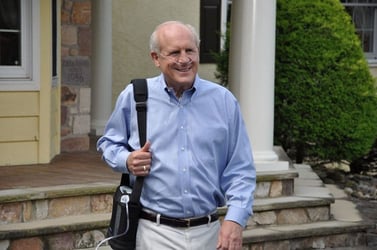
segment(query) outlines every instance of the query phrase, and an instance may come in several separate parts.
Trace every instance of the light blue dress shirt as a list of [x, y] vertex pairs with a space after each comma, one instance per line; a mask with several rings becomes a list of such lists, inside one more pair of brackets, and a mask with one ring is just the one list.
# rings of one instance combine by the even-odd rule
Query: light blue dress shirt
[[[227, 89], [217, 84], [201, 79], [197, 76], [192, 88], [184, 92], [181, 98], [177, 99], [172, 89], [167, 88], [163, 75], [147, 79], [148, 85], [147, 130], [147, 141], [151, 142], [152, 163], [150, 173], [145, 179], [141, 199], [142, 206], [163, 215], [178, 218], [186, 218], [204, 216], [216, 211], [217, 207], [227, 205], [228, 209], [225, 220], [231, 220], [245, 226], [249, 217], [252, 213], [253, 195], [256, 184], [256, 173], [253, 161], [251, 147], [237, 100]], [[119, 95], [115, 108], [108, 122], [103, 135], [97, 143], [98, 150], [103, 151], [103, 159], [115, 170], [121, 172], [127, 172], [126, 160], [130, 153], [127, 149], [127, 144], [136, 149], [140, 148], [138, 134], [135, 105], [131, 83]]]

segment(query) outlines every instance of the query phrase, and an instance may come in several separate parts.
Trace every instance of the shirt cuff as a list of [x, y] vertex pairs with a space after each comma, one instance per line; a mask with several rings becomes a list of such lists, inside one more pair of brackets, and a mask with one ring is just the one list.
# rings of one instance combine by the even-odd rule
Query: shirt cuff
[[116, 168], [120, 170], [121, 172], [125, 173], [129, 173], [126, 162], [128, 157], [130, 153], [124, 150], [124, 151], [119, 152], [117, 156], [116, 163]]
[[227, 211], [226, 215], [224, 219], [225, 220], [233, 221], [237, 223], [243, 227], [244, 229], [246, 225], [250, 216], [251, 216], [251, 213], [243, 208], [234, 207], [230, 206]]

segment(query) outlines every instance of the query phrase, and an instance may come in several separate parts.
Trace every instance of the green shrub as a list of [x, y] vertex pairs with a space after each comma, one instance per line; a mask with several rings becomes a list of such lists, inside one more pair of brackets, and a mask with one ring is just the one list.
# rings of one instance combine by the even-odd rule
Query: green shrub
[[222, 35], [222, 39], [224, 40], [224, 48], [218, 53], [213, 53], [213, 56], [216, 64], [216, 68], [215, 77], [220, 81], [221, 85], [226, 86], [228, 85], [228, 67], [229, 59], [230, 39], [230, 26], [228, 22], [227, 26], [226, 33]]
[[290, 157], [301, 163], [305, 158], [335, 161], [346, 160], [350, 161], [367, 152], [377, 137], [377, 103], [375, 83], [371, 75], [353, 25], [350, 18], [339, 1], [329, 0], [277, 0], [277, 22], [275, 80], [275, 118], [274, 137], [276, 145], [282, 145]]

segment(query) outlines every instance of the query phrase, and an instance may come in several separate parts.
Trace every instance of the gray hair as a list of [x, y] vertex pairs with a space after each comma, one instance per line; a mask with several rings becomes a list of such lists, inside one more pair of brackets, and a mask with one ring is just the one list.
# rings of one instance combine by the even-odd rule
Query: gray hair
[[191, 32], [195, 42], [195, 43], [198, 49], [200, 45], [200, 39], [198, 34], [196, 30], [192, 25], [188, 24], [184, 24], [183, 22], [177, 21], [168, 21], [158, 25], [153, 32], [150, 37], [149, 48], [150, 46], [150, 51], [153, 52], [160, 53], [160, 47], [159, 40], [157, 34], [157, 33], [160, 28], [161, 27], [168, 24], [180, 24], [186, 27]]

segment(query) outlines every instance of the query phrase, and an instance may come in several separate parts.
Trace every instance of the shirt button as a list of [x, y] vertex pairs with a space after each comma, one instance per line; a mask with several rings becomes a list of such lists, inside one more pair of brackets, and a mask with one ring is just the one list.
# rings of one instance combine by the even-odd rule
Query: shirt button
[[181, 151], [184, 151], [186, 149], [183, 147], [181, 147]]
[[189, 192], [186, 190], [184, 190], [184, 193], [187, 194]]

